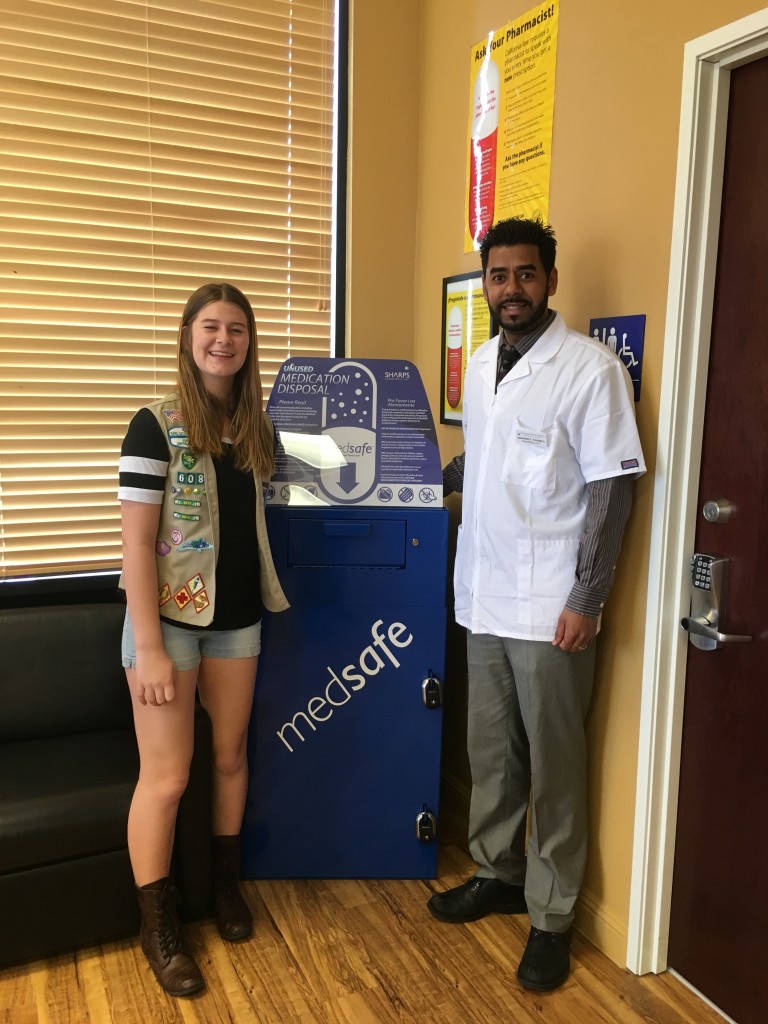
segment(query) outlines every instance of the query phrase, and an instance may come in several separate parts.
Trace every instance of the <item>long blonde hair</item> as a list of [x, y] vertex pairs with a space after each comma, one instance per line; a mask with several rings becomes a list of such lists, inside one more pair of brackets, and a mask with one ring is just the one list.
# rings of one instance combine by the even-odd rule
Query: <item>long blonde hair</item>
[[[228, 283], [210, 283], [200, 287], [188, 299], [180, 323], [178, 338], [178, 374], [177, 387], [188, 430], [190, 449], [219, 457], [225, 453], [220, 434], [223, 416], [229, 415], [233, 457], [236, 468], [252, 471], [267, 480], [274, 472], [274, 437], [271, 421], [262, 408], [262, 390], [258, 360], [257, 331], [253, 311], [247, 298], [238, 288]], [[235, 375], [230, 405], [225, 409], [221, 402], [206, 389], [192, 354], [190, 327], [204, 307], [217, 300], [236, 304], [245, 316], [248, 326], [249, 343], [244, 364]]]

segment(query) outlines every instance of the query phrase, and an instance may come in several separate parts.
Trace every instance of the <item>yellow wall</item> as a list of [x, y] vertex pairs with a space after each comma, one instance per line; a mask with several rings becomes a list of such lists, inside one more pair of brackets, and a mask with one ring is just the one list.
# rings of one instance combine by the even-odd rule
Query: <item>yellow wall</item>
[[[560, 283], [555, 305], [574, 328], [586, 331], [590, 317], [643, 313], [647, 315], [642, 391], [637, 415], [650, 472], [639, 484], [614, 591], [606, 611], [595, 695], [589, 725], [592, 766], [592, 846], [578, 925], [618, 963], [625, 963], [652, 485], [675, 180], [684, 42], [763, 8], [759, 0], [698, 0], [676, 5], [663, 0], [621, 5], [612, 0], [561, 0], [549, 217], [558, 234]], [[363, 356], [412, 356], [423, 376], [436, 418], [439, 412], [440, 372], [441, 278], [477, 268], [477, 256], [462, 254], [470, 46], [536, 4], [519, 0], [354, 0], [351, 198], [351, 290], [349, 328], [352, 353]], [[444, 461], [461, 450], [461, 431], [442, 425], [439, 437]], [[446, 741], [447, 768], [464, 772], [455, 720]]]
[[347, 353], [368, 358], [413, 358], [414, 312], [414, 257], [417, 221], [417, 179], [419, 136], [419, 82], [421, 73], [417, 46], [420, 5], [409, 0], [350, 0], [350, 146], [348, 174]]

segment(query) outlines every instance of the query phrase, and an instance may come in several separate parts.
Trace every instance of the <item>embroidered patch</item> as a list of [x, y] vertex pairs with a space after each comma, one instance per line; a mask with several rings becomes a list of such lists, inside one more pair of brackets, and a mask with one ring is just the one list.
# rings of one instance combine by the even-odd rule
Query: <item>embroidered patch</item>
[[183, 416], [181, 410], [175, 409], [166, 410], [162, 412], [167, 418], [170, 422], [174, 423], [178, 423], [183, 422]]
[[187, 586], [193, 595], [205, 589], [205, 585], [201, 575], [197, 574], [187, 581]]
[[179, 610], [183, 610], [192, 599], [192, 597], [186, 587], [187, 586], [182, 586], [174, 596], [174, 600]]
[[176, 447], [183, 448], [188, 448], [189, 444], [189, 438], [185, 427], [175, 426], [168, 429], [168, 436], [170, 444]]
[[183, 532], [177, 529], [174, 529], [171, 534], [171, 540], [174, 545], [180, 545], [184, 538]]
[[181, 455], [182, 463], [186, 469], [192, 469], [195, 465], [197, 461], [197, 457], [194, 453], [190, 452], [186, 452]]
[[184, 520], [189, 521], [195, 521], [195, 522], [200, 520], [200, 516], [195, 514], [189, 514], [173, 511], [172, 516], [176, 519]]
[[204, 590], [194, 596], [194, 603], [195, 609], [198, 614], [210, 605], [210, 601], [205, 590]]
[[204, 551], [212, 548], [211, 542], [204, 538], [198, 538], [186, 541], [186, 542], [180, 546], [179, 550], [195, 550]]
[[621, 465], [622, 470], [634, 469], [638, 468], [639, 464], [637, 459], [632, 459], [628, 460], [622, 460]]
[[156, 543], [156, 552], [160, 557], [164, 557], [168, 555], [172, 549], [170, 545], [166, 541], [162, 540], [158, 540]]
[[182, 498], [174, 498], [174, 505], [180, 506], [195, 507], [201, 507], [201, 500]]
[[177, 472], [177, 483], [184, 485], [204, 485], [204, 473], [184, 472]]
[[168, 603], [171, 599], [171, 591], [169, 586], [166, 582], [160, 590], [158, 596], [158, 602], [160, 607]]

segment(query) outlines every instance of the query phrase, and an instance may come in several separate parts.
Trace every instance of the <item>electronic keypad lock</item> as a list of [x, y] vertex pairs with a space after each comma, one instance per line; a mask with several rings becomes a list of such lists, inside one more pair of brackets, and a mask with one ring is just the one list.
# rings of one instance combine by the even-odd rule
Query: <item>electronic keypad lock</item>
[[723, 647], [726, 643], [751, 641], [751, 636], [726, 634], [720, 631], [725, 619], [730, 560], [697, 552], [691, 558], [690, 566], [691, 576], [691, 616], [681, 619], [681, 625], [689, 634], [690, 642], [699, 649], [709, 651]]

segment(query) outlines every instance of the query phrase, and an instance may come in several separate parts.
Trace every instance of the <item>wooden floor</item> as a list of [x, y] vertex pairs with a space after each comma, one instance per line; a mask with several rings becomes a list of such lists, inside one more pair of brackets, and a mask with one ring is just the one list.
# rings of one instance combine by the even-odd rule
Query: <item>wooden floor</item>
[[21, 967], [0, 971], [0, 1024], [164, 1024], [178, 1021], [205, 1024], [404, 1024], [722, 1024], [722, 1019], [670, 975], [636, 977], [614, 965], [578, 934], [573, 937], [571, 977], [560, 990], [543, 996], [527, 992], [516, 983], [515, 970], [527, 937], [528, 918], [493, 916], [469, 925], [445, 925], [433, 920], [424, 906], [430, 892], [462, 882], [473, 869], [466, 853], [458, 847], [449, 847], [440, 853], [440, 881], [293, 881], [244, 883], [244, 890], [258, 921], [253, 939], [240, 945], [223, 944], [209, 921], [188, 928], [188, 938], [208, 983], [207, 991], [189, 1000], [172, 1000], [156, 984], [135, 941], [116, 943]]

